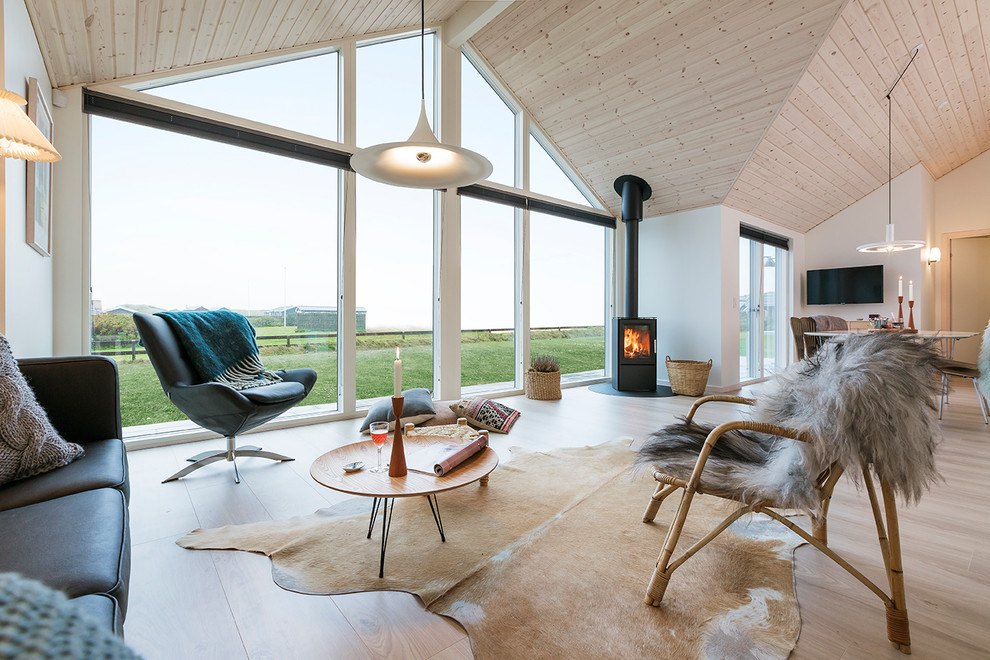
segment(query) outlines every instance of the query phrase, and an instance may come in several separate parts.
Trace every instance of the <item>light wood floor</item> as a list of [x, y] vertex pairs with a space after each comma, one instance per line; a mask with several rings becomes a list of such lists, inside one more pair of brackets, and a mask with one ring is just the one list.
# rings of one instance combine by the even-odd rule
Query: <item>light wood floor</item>
[[[276, 464], [260, 459], [239, 460], [242, 484], [234, 485], [229, 464], [211, 465], [178, 482], [161, 485], [160, 480], [183, 465], [185, 457], [222, 444], [222, 440], [130, 452], [133, 559], [129, 609], [125, 626], [126, 641], [146, 658], [431, 658], [442, 660], [472, 657], [469, 639], [457, 623], [426, 612], [414, 596], [396, 592], [372, 592], [329, 597], [307, 596], [284, 591], [273, 584], [267, 557], [240, 552], [182, 550], [173, 541], [192, 529], [304, 515], [345, 498], [314, 483], [307, 472], [312, 461], [327, 450], [357, 440], [358, 419], [247, 436], [244, 441], [296, 457], [295, 462]], [[937, 462], [946, 482], [933, 489], [916, 508], [901, 508], [900, 520], [914, 657], [923, 658], [988, 658], [990, 643], [990, 430], [982, 421], [970, 381], [958, 381], [943, 420], [945, 438]], [[814, 549], [804, 545], [796, 553], [795, 578], [804, 624], [793, 658], [901, 658], [886, 642], [883, 607], [879, 599]], [[685, 412], [693, 399], [610, 397], [579, 388], [565, 390], [562, 402], [539, 402], [517, 397], [502, 400], [523, 413], [510, 436], [492, 436], [496, 451], [515, 445], [538, 448], [592, 444], [619, 437], [639, 438]], [[880, 554], [867, 502], [845, 481], [837, 490], [830, 511], [830, 544], [881, 585]], [[708, 422], [736, 418], [735, 406], [709, 403]], [[653, 567], [643, 566], [643, 590]]]

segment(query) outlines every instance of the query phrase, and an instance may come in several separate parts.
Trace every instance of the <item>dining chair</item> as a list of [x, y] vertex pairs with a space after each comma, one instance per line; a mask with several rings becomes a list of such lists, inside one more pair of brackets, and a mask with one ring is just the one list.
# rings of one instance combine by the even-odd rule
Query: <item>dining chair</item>
[[976, 391], [977, 398], [985, 424], [990, 424], [988, 417], [990, 410], [990, 404], [986, 398], [990, 393], [990, 321], [983, 334], [979, 356], [977, 363], [949, 360], [940, 360], [939, 367], [942, 373], [942, 385], [940, 394], [938, 418], [942, 419], [943, 409], [948, 396], [949, 378], [953, 376], [971, 380]]

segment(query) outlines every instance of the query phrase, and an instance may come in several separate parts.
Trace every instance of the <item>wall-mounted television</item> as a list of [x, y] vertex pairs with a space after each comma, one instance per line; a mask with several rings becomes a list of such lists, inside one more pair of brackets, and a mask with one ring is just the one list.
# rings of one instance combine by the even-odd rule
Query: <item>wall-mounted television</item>
[[807, 271], [807, 305], [816, 305], [883, 303], [883, 264], [867, 266], [811, 270]]

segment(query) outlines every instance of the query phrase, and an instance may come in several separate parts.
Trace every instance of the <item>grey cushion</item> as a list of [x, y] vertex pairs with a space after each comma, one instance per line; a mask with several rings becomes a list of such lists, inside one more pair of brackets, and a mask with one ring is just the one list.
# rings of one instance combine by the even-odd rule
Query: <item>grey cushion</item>
[[275, 384], [238, 391], [243, 395], [250, 400], [262, 404], [273, 404], [283, 402], [305, 394], [306, 390], [303, 384], [296, 382], [281, 382]]
[[[402, 424], [418, 424], [434, 417], [436, 413], [430, 390], [423, 388], [415, 388], [401, 392], [403, 397]], [[392, 409], [392, 400], [390, 396], [375, 403], [369, 411], [361, 427], [361, 433], [368, 433], [371, 423], [377, 421], [390, 421], [389, 430], [394, 430], [395, 418]]]
[[0, 545], [0, 572], [15, 572], [62, 591], [69, 597], [103, 593], [113, 597], [120, 606], [122, 613], [126, 613], [127, 581], [130, 571], [130, 545], [126, 503], [120, 490], [104, 488], [65, 496], [57, 499], [0, 512], [0, 528], [3, 532], [3, 541]]
[[0, 485], [50, 470], [67, 464], [83, 452], [82, 446], [65, 441], [52, 426], [18, 367], [7, 339], [0, 334]]
[[102, 488], [116, 488], [128, 497], [127, 460], [123, 442], [116, 438], [90, 442], [85, 445], [85, 454], [66, 466], [39, 475], [0, 486], [0, 511], [36, 503], [75, 493]]

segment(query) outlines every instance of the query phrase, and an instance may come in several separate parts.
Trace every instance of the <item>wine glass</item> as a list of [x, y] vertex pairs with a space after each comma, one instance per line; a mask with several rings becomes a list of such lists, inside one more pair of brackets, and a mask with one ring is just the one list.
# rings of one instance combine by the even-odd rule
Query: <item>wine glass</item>
[[378, 463], [376, 467], [370, 469], [370, 472], [374, 472], [378, 473], [387, 471], [388, 467], [382, 465], [382, 448], [386, 442], [389, 428], [388, 422], [381, 421], [377, 422], [372, 422], [370, 426], [370, 432], [374, 443], [377, 448], [378, 459]]

